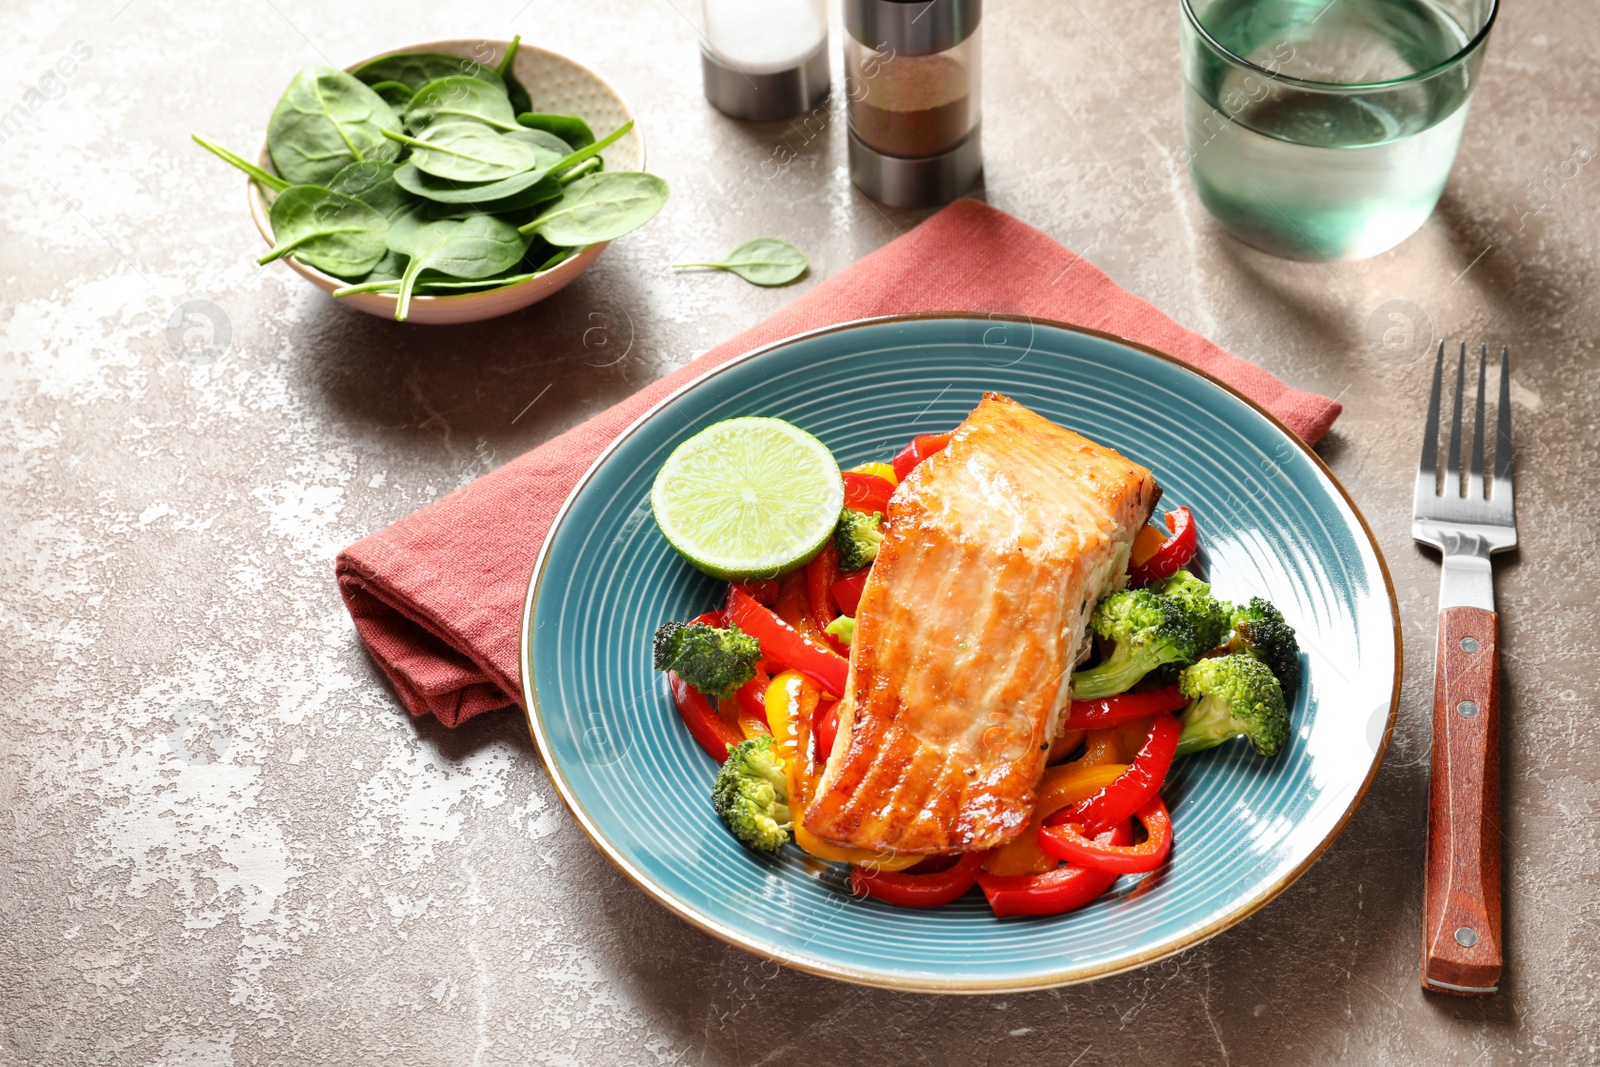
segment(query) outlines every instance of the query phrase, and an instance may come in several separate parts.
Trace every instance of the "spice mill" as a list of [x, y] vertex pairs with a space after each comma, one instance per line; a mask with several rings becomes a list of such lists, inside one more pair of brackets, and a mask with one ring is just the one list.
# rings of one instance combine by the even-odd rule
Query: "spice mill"
[[927, 207], [948, 203], [971, 189], [981, 171], [981, 67], [980, 44], [981, 0], [844, 0], [846, 35], [844, 49], [849, 137], [849, 162], [852, 181], [872, 199], [896, 207]]

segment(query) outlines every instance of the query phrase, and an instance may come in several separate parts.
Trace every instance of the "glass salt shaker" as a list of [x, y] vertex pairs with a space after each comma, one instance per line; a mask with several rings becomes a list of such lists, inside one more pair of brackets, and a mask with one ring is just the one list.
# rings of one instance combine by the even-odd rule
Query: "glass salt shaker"
[[870, 198], [895, 207], [934, 207], [958, 198], [972, 187], [982, 169], [980, 28], [982, 0], [843, 0], [847, 33], [844, 48], [849, 125], [849, 162], [852, 181]]
[[827, 19], [824, 0], [701, 0], [702, 30], [702, 70], [705, 96], [716, 108], [731, 117], [750, 121], [771, 121], [795, 117], [820, 105], [831, 87], [827, 46]]

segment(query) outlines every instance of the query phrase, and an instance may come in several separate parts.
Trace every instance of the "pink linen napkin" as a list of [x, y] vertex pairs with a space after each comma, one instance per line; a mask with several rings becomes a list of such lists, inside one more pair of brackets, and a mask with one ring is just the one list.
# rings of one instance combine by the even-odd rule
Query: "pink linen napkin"
[[1119, 335], [1166, 352], [1229, 383], [1259, 403], [1310, 444], [1321, 438], [1341, 411], [1339, 403], [1295, 389], [1171, 320], [1048, 236], [1003, 212], [973, 200], [961, 200], [818, 286], [788, 307], [595, 417], [343, 550], [335, 563], [338, 586], [363, 641], [413, 715], [432, 714], [450, 728], [484, 711], [521, 703], [519, 633], [524, 596], [533, 564], [550, 523], [569, 492], [604, 448], [627, 426], [673, 389], [742, 352], [818, 327], [885, 314], [939, 311], [998, 312], [1061, 320]]

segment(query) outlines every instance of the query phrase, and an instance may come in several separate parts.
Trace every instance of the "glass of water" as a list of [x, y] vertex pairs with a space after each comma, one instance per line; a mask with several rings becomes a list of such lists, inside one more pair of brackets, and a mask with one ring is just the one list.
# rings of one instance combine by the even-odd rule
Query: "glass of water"
[[1452, 168], [1498, 0], [1180, 0], [1187, 156], [1192, 179], [1203, 203], [1230, 233], [1254, 247], [1286, 258], [1327, 261], [1364, 258], [1389, 249], [1417, 230], [1433, 210]]

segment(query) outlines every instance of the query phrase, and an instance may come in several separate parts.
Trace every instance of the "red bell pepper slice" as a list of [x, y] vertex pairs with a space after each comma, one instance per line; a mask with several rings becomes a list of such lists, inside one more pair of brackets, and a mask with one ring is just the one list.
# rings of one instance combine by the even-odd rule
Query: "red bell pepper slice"
[[844, 484], [844, 503], [846, 508], [867, 514], [878, 513], [887, 514], [888, 503], [896, 487], [885, 479], [876, 475], [859, 472], [844, 472], [842, 476]]
[[1155, 796], [1134, 814], [1144, 824], [1148, 837], [1138, 845], [1118, 845], [1086, 838], [1074, 824], [1042, 827], [1038, 834], [1039, 846], [1046, 852], [1064, 861], [1087, 869], [1115, 874], [1144, 873], [1154, 870], [1164, 862], [1170, 852], [1172, 844], [1172, 827], [1169, 813], [1160, 797]]
[[848, 673], [848, 659], [809, 640], [771, 611], [734, 587], [730, 589], [728, 615], [730, 621], [758, 640], [765, 656], [812, 679], [825, 691], [836, 696], [844, 695]]
[[863, 569], [840, 578], [831, 585], [830, 592], [841, 613], [852, 617], [856, 615], [863, 589], [870, 569]]
[[1141, 564], [1131, 566], [1129, 572], [1129, 585], [1135, 587], [1141, 586], [1170, 577], [1194, 557], [1198, 548], [1198, 531], [1191, 512], [1186, 506], [1165, 514], [1170, 535], [1151, 557]]
[[824, 631], [838, 616], [829, 590], [838, 577], [838, 554], [836, 546], [830, 540], [807, 565], [807, 593], [811, 611], [811, 617], [818, 630]]
[[1066, 718], [1061, 727], [1061, 731], [1099, 729], [1147, 718], [1158, 712], [1173, 712], [1185, 707], [1188, 701], [1176, 684], [1162, 689], [1148, 692], [1125, 693], [1090, 701], [1072, 701]]
[[824, 762], [829, 758], [836, 738], [838, 726], [838, 701], [834, 701], [824, 706], [820, 704], [814, 713], [813, 734], [816, 758], [820, 762]]
[[735, 696], [741, 716], [762, 721], [766, 720], [765, 695], [772, 676], [764, 669], [758, 667], [756, 675], [736, 691]]
[[1122, 822], [1146, 805], [1158, 792], [1172, 763], [1181, 729], [1178, 719], [1168, 712], [1159, 712], [1153, 719], [1145, 742], [1124, 773], [1086, 801], [1056, 812], [1045, 820], [1045, 826], [1057, 826], [1069, 823], [1079, 824], [1092, 834]]
[[[1081, 908], [1103, 895], [1116, 882], [1117, 874], [1068, 864], [1042, 874], [1002, 875], [980, 873], [976, 879], [997, 918], [1054, 915]], [[1125, 822], [1097, 836], [1095, 840], [1112, 846], [1127, 845], [1131, 840], [1131, 830]]]
[[928, 873], [887, 872], [856, 866], [851, 869], [851, 891], [857, 896], [874, 898], [902, 907], [938, 907], [952, 903], [965, 895], [977, 882], [988, 851], [964, 853], [955, 865], [943, 871]]
[[913, 469], [924, 460], [946, 447], [953, 435], [950, 433], [917, 435], [892, 461], [897, 480], [903, 482]]
[[667, 678], [677, 709], [695, 740], [719, 763], [726, 762], [728, 746], [740, 743], [745, 739], [740, 731], [722, 720], [706, 697], [683, 680], [674, 672], [668, 671]]
[[779, 590], [779, 584], [775, 579], [757, 578], [732, 583], [731, 588], [737, 588], [761, 604], [770, 607], [776, 604]]

